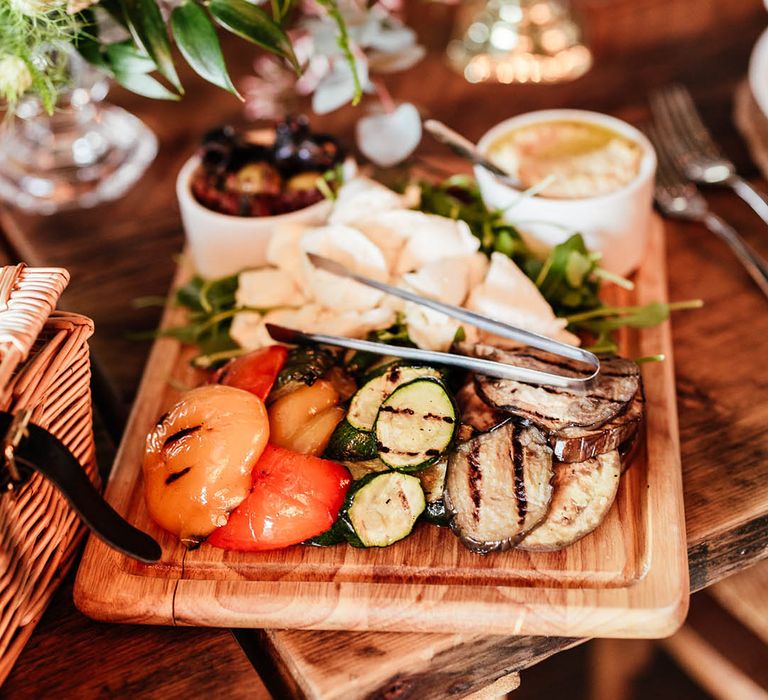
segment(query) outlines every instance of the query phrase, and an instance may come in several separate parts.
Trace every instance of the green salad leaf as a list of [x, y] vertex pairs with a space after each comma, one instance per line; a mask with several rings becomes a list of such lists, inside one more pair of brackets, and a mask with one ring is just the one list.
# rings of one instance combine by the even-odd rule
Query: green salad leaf
[[604, 305], [600, 298], [602, 281], [609, 281], [625, 288], [633, 288], [632, 283], [599, 267], [599, 255], [589, 251], [580, 233], [575, 232], [551, 250], [545, 258], [535, 254], [526, 244], [516, 227], [506, 221], [504, 211], [490, 209], [485, 205], [476, 182], [472, 177], [462, 175], [449, 178], [437, 184], [429, 181], [420, 182], [421, 194], [420, 211], [465, 221], [480, 242], [480, 250], [489, 255], [494, 252], [500, 252], [511, 258], [536, 285], [557, 316], [567, 318], [570, 331], [589, 336], [592, 342], [590, 349], [596, 352], [612, 353], [618, 351], [613, 332], [623, 327], [641, 328], [660, 324], [668, 318], [670, 311], [697, 308], [703, 304], [700, 300], [663, 304], [658, 302], [639, 307], [613, 307]]

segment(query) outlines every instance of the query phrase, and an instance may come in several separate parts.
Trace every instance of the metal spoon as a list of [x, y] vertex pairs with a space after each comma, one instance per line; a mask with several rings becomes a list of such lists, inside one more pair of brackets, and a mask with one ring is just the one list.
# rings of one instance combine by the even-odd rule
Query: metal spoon
[[424, 122], [424, 128], [438, 141], [449, 147], [452, 151], [461, 157], [465, 158], [489, 171], [494, 177], [505, 184], [518, 189], [524, 189], [521, 182], [516, 178], [503, 170], [485, 157], [472, 142], [440, 121], [429, 119]]

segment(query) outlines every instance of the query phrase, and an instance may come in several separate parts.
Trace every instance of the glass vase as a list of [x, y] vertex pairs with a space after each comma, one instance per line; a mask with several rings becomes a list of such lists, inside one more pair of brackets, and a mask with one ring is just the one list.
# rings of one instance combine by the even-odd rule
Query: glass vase
[[157, 138], [143, 122], [122, 108], [105, 102], [109, 87], [108, 76], [89, 65], [74, 49], [67, 49], [69, 78], [68, 87], [62, 92], [52, 115], [47, 114], [37, 98], [29, 97], [18, 104], [14, 117], [0, 130], [0, 199], [28, 212], [47, 215], [64, 210], [89, 207], [120, 197], [139, 179], [157, 154]]

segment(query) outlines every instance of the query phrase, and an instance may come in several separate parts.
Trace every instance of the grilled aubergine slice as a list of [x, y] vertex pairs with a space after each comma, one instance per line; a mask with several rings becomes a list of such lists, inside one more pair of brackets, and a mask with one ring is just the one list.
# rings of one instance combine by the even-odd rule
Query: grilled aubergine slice
[[519, 426], [510, 420], [488, 432], [481, 434], [459, 445], [449, 458], [444, 497], [445, 504], [453, 531], [470, 550], [481, 553], [507, 549], [515, 545], [546, 516], [552, 493], [551, 479], [553, 475], [552, 452], [539, 430], [531, 426]]
[[[622, 411], [635, 395], [640, 385], [639, 367], [633, 362], [622, 358], [614, 357], [601, 360], [601, 372], [585, 389], [570, 389], [533, 385], [518, 381], [476, 375], [475, 382], [479, 396], [491, 406], [525, 419], [550, 434], [571, 427], [593, 428], [601, 426]], [[550, 353], [527, 347], [513, 350], [502, 350], [488, 345], [460, 346], [458, 350], [483, 358], [523, 367], [575, 377], [584, 376], [577, 363]]]
[[582, 462], [596, 456], [616, 449], [624, 445], [629, 445], [637, 433], [642, 423], [644, 411], [644, 398], [641, 387], [623, 411], [598, 428], [567, 427], [550, 436], [550, 444], [553, 449], [555, 458], [562, 462]]
[[469, 437], [473, 437], [478, 433], [486, 432], [509, 418], [506, 413], [490, 406], [478, 396], [473, 380], [469, 380], [458, 391], [455, 398], [460, 411], [462, 424], [469, 428], [466, 433]]
[[588, 460], [574, 463], [559, 463], [554, 466], [553, 494], [549, 511], [542, 523], [526, 536], [518, 546], [521, 550], [546, 551], [558, 550], [570, 545], [590, 533], [601, 523], [613, 504], [617, 492], [621, 471], [621, 461], [618, 451], [614, 450]]

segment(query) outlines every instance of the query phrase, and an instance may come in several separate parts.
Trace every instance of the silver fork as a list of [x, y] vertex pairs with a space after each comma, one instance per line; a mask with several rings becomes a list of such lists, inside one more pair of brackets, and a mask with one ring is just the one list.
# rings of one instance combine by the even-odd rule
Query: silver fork
[[737, 231], [720, 217], [709, 210], [707, 202], [699, 192], [695, 184], [689, 181], [678, 168], [659, 129], [654, 125], [645, 125], [643, 129], [653, 144], [658, 156], [658, 166], [654, 194], [655, 200], [662, 212], [671, 217], [702, 223], [728, 245], [766, 297], [768, 297], [768, 262], [757, 253], [749, 244], [744, 241]]
[[728, 186], [740, 197], [768, 224], [768, 196], [757, 189], [737, 174], [733, 163], [725, 157], [703, 122], [688, 89], [678, 83], [652, 93], [650, 100], [655, 120], [678, 165], [690, 179], [703, 184], [716, 184]]

